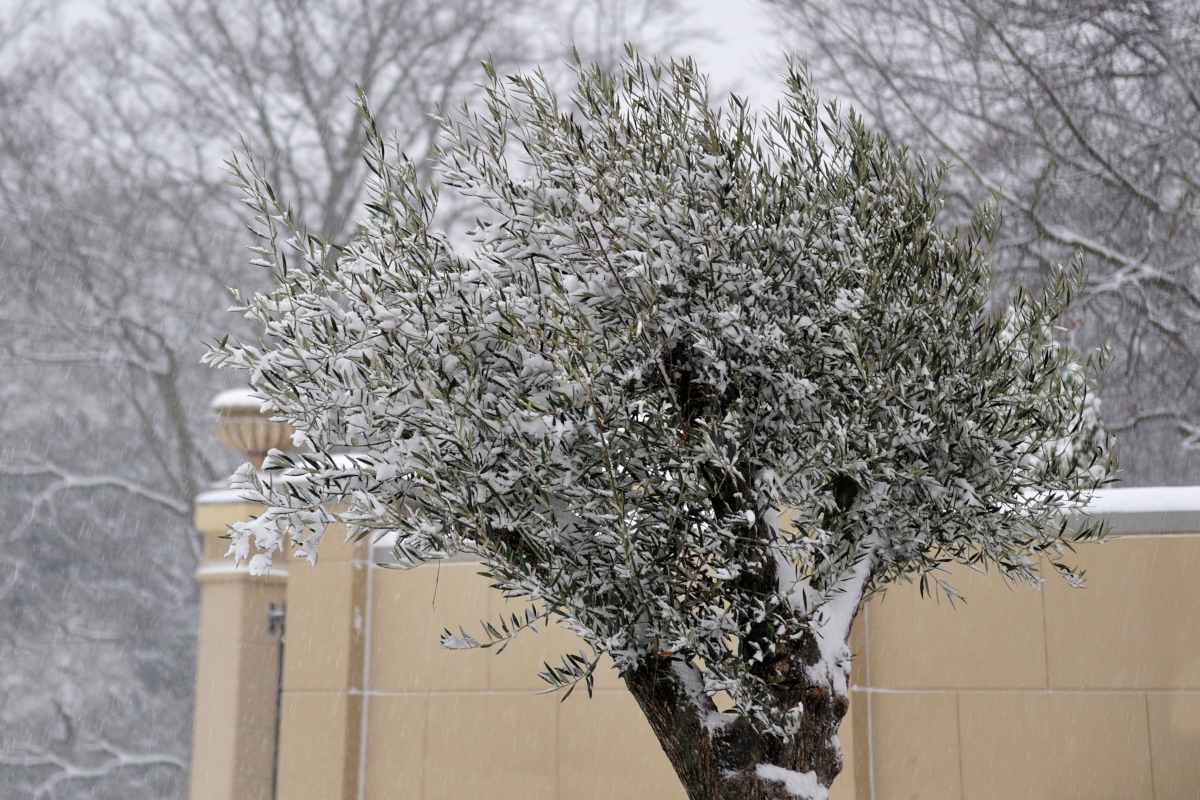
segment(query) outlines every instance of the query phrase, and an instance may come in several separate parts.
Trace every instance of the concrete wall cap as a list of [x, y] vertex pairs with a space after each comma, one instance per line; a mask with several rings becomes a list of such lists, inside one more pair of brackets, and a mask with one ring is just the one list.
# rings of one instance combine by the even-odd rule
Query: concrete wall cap
[[[1200, 533], [1200, 486], [1171, 486], [1167, 487], [1139, 487], [1103, 489], [1098, 491], [1087, 508], [1087, 514], [1104, 520], [1109, 532], [1114, 535], [1127, 535], [1169, 533]], [[203, 492], [196, 497], [196, 505], [255, 505], [239, 490], [218, 488]], [[392, 550], [396, 536], [394, 532], [385, 535], [373, 543], [370, 549], [372, 561], [387, 563], [393, 563]], [[473, 556], [463, 556], [448, 560], [452, 562], [475, 561]]]
[[1119, 535], [1185, 533], [1200, 533], [1200, 486], [1162, 486], [1158, 487], [1136, 487], [1103, 489], [1096, 492], [1085, 513], [1103, 520], [1110, 534]]
[[273, 567], [263, 574], [259, 575], [252, 575], [246, 564], [236, 565], [230, 561], [226, 563], [209, 563], [201, 565], [195, 573], [196, 580], [201, 583], [216, 582], [241, 579], [246, 580], [274, 582], [287, 580], [288, 570], [285, 568]]
[[[1166, 487], [1137, 487], [1104, 489], [1097, 491], [1087, 509], [1087, 515], [1098, 517], [1105, 522], [1108, 532], [1113, 535], [1192, 533], [1200, 534], [1200, 486], [1170, 486]], [[393, 531], [373, 542], [370, 551], [372, 561], [379, 563], [395, 563], [391, 552], [397, 535]], [[439, 563], [469, 562], [478, 560], [473, 556], [463, 555]]]

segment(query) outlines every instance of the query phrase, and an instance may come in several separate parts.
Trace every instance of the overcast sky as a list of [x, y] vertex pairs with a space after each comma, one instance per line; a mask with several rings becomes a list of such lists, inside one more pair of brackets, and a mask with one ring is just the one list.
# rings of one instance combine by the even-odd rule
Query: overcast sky
[[[710, 39], [695, 46], [692, 53], [712, 78], [714, 90], [727, 90], [749, 96], [754, 106], [762, 107], [778, 98], [780, 65], [783, 44], [772, 36], [773, 31], [762, 5], [755, 0], [688, 0], [688, 7], [694, 15], [697, 25], [710, 32]], [[102, 0], [66, 0], [60, 22], [67, 24], [86, 17], [91, 10], [103, 8]], [[0, 0], [0, 14], [7, 7], [11, 7], [13, 0]]]
[[712, 41], [697, 47], [696, 56], [702, 67], [711, 74], [717, 88], [727, 88], [739, 94], [748, 95], [754, 106], [761, 107], [778, 97], [781, 84], [779, 72], [783, 43], [773, 37], [769, 20], [760, 3], [749, 0], [690, 0], [690, 5], [712, 34]]

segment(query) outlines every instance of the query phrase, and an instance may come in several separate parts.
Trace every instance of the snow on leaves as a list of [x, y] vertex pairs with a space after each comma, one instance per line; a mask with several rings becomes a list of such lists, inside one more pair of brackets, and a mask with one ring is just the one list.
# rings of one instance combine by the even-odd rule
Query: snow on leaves
[[[355, 240], [336, 249], [301, 232], [251, 160], [232, 162], [256, 217], [259, 262], [273, 270], [276, 286], [239, 309], [264, 328], [259, 343], [222, 342], [207, 355], [208, 363], [248, 370], [251, 383], [298, 432], [306, 452], [272, 455], [262, 473], [238, 476], [269, 508], [255, 521], [234, 526], [231, 554], [262, 569], [287, 540], [313, 559], [325, 529], [340, 520], [356, 538], [395, 533], [397, 558], [410, 565], [461, 553], [477, 554], [499, 590], [537, 604], [537, 619], [559, 618], [584, 639], [592, 654], [572, 654], [542, 673], [556, 686], [588, 683], [602, 653], [624, 670], [661, 658], [692, 672], [691, 692], [726, 692], [758, 729], [789, 737], [800, 705], [780, 706], [778, 690], [804, 637], [827, 637], [807, 670], [844, 693], [848, 664], [844, 639], [863, 596], [895, 580], [932, 577], [951, 560], [994, 567], [1017, 579], [1036, 580], [1036, 558], [1068, 548], [1059, 514], [1108, 479], [1111, 468], [1087, 369], [1053, 339], [1053, 323], [1068, 301], [1074, 278], [1062, 272], [1044, 297], [1016, 296], [1006, 316], [987, 313], [989, 215], [961, 234], [938, 228], [937, 177], [830, 105], [822, 111], [803, 74], [791, 71], [787, 99], [774, 113], [755, 117], [740, 98], [715, 111], [692, 61], [648, 62], [632, 53], [617, 75], [579, 64], [576, 92], [563, 105], [540, 75], [489, 79], [482, 108], [464, 108], [445, 118], [439, 180], [480, 204], [468, 246], [457, 246], [435, 223], [438, 192], [420, 185], [413, 164], [382, 139], [363, 102], [373, 191]], [[483, 635], [445, 633], [448, 647], [502, 643], [536, 620], [486, 622]]]

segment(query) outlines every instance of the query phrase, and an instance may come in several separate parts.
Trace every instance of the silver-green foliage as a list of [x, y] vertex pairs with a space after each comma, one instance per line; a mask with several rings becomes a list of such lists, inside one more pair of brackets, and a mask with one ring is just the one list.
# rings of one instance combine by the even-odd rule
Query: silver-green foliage
[[1112, 469], [1085, 366], [1053, 339], [1053, 323], [1068, 302], [1074, 278], [1063, 271], [1045, 296], [1018, 295], [1004, 314], [987, 310], [989, 214], [983, 211], [965, 233], [938, 228], [938, 175], [830, 106], [822, 110], [803, 72], [790, 71], [786, 99], [773, 113], [757, 117], [736, 97], [721, 111], [710, 109], [704, 80], [691, 61], [649, 62], [632, 53], [617, 75], [581, 65], [571, 102], [562, 105], [541, 76], [487, 76], [486, 103], [445, 119], [439, 174], [444, 184], [479, 202], [481, 218], [462, 247], [435, 226], [436, 192], [418, 185], [412, 164], [379, 135], [363, 101], [373, 193], [355, 241], [338, 252], [299, 231], [251, 161], [233, 162], [257, 217], [260, 263], [273, 271], [276, 288], [241, 307], [265, 333], [258, 343], [220, 342], [207, 361], [242, 368], [275, 412], [302, 431], [303, 452], [271, 455], [262, 474], [244, 468], [239, 479], [269, 507], [257, 521], [234, 526], [232, 553], [261, 569], [288, 538], [312, 558], [327, 524], [344, 520], [355, 538], [395, 533], [397, 558], [409, 564], [470, 552], [504, 593], [533, 600], [534, 612], [445, 638], [447, 646], [501, 645], [520, 630], [556, 616], [580, 635], [592, 652], [568, 657], [543, 675], [556, 686], [586, 681], [602, 653], [626, 671], [648, 658], [668, 658], [700, 680], [705, 695], [725, 689], [755, 723], [786, 735], [789, 709], [775, 707], [763, 668], [781, 643], [818, 634], [835, 690], [845, 691], [845, 634], [861, 597], [899, 579], [933, 579], [949, 561], [996, 568], [1015, 579], [1036, 580], [1039, 555], [1060, 567], [1069, 539], [1095, 531], [1064, 528], [1064, 512], [1109, 479]]

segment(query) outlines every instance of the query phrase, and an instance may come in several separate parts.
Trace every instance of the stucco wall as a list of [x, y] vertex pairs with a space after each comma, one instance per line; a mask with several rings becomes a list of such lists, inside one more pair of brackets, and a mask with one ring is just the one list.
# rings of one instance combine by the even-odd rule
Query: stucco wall
[[915, 587], [901, 587], [868, 606], [857, 632], [852, 721], [861, 742], [855, 766], [860, 798], [1047, 798], [1194, 800], [1200, 796], [1200, 574], [1200, 534], [1138, 535], [1079, 546], [1078, 561], [1087, 566], [1089, 582], [1085, 589], [1072, 589], [1052, 577], [1042, 588], [1008, 587], [996, 577], [954, 571], [954, 582], [967, 596], [967, 605], [954, 609], [919, 598]]
[[[1088, 569], [1088, 588], [1072, 589], [1052, 576], [1042, 588], [1008, 587], [999, 578], [956, 569], [949, 578], [968, 600], [957, 608], [919, 597], [915, 586], [899, 586], [868, 604], [855, 627], [852, 703], [840, 736], [847, 751], [847, 768], [834, 793], [836, 800], [1038, 798], [1193, 799], [1200, 797], [1200, 535], [1200, 489], [1163, 494], [1109, 494], [1102, 509], [1114, 533], [1106, 543], [1080, 545], [1078, 561]], [[288, 581], [288, 631], [278, 796], [290, 800], [368, 800], [458, 798], [683, 800], [684, 796], [639, 711], [611, 669], [601, 675], [591, 701], [581, 690], [565, 702], [541, 693], [540, 664], [576, 647], [572, 635], [556, 627], [516, 642], [499, 656], [489, 651], [447, 652], [436, 645], [442, 627], [473, 626], [504, 611], [504, 600], [477, 576], [474, 563], [451, 563], [404, 572], [373, 565], [384, 553], [337, 545], [324, 552], [317, 569], [292, 564]], [[219, 644], [204, 639], [200, 658]]]

